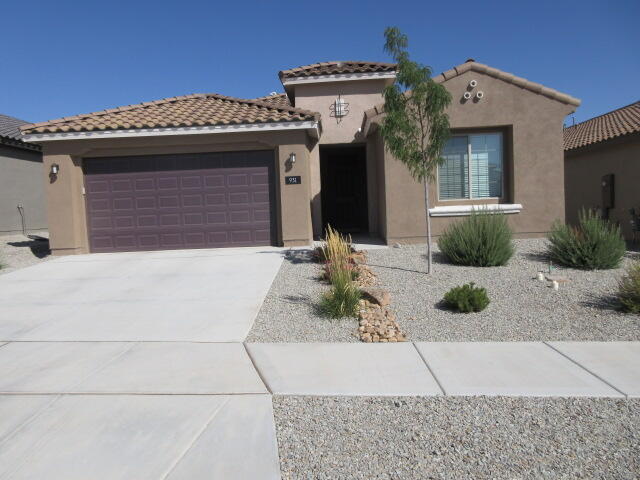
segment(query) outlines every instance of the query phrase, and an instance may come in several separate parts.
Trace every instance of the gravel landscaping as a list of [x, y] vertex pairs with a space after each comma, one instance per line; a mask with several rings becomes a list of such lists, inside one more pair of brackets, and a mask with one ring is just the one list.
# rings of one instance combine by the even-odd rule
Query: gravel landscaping
[[[6, 234], [0, 236], [0, 275], [48, 260], [51, 258], [49, 250], [48, 241], [43, 242], [31, 240], [20, 234]], [[44, 231], [32, 232], [34, 234], [48, 239], [48, 232]]]
[[[620, 313], [611, 302], [624, 268], [600, 271], [589, 271], [555, 268], [554, 273], [568, 278], [569, 282], [556, 292], [545, 282], [535, 281], [536, 271], [548, 268], [545, 253], [546, 239], [515, 240], [517, 251], [507, 266], [482, 268], [457, 266], [447, 263], [436, 249], [434, 257], [434, 275], [426, 275], [425, 245], [417, 245], [368, 251], [368, 264], [378, 276], [381, 285], [391, 292], [391, 307], [396, 313], [400, 325], [410, 341], [511, 341], [544, 340], [640, 340], [640, 315]], [[248, 337], [248, 341], [273, 342], [319, 342], [358, 341], [354, 334], [358, 326], [356, 319], [330, 320], [319, 316], [314, 307], [321, 293], [328, 287], [317, 279], [320, 266], [310, 261], [308, 253], [296, 250], [283, 264]], [[440, 306], [446, 290], [471, 281], [486, 289], [492, 303], [481, 313], [464, 314], [454, 313]], [[629, 252], [623, 261], [623, 267], [629, 264], [637, 252]]]
[[273, 400], [282, 475], [285, 479], [479, 479], [564, 478], [599, 478], [636, 479], [640, 468], [640, 400], [479, 397], [418, 398], [344, 397], [292, 397], [274, 396]]
[[328, 284], [320, 280], [320, 266], [312, 260], [310, 251], [302, 250], [291, 250], [285, 258], [248, 336], [246, 342], [304, 342], [345, 341], [356, 342], [360, 340], [353, 334], [359, 325], [354, 318], [336, 320], [323, 317], [316, 311], [316, 305], [322, 293], [328, 289]]

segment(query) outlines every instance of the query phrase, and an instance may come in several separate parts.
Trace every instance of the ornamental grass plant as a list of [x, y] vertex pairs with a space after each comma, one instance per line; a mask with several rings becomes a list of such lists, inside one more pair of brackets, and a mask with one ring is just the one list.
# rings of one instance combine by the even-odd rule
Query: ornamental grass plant
[[342, 235], [330, 226], [327, 226], [324, 245], [320, 249], [320, 258], [324, 259], [323, 272], [323, 277], [331, 283], [331, 289], [323, 295], [320, 301], [320, 311], [331, 318], [339, 318], [356, 315], [361, 293], [354, 281], [357, 277], [357, 270], [351, 259], [352, 252], [351, 239]]

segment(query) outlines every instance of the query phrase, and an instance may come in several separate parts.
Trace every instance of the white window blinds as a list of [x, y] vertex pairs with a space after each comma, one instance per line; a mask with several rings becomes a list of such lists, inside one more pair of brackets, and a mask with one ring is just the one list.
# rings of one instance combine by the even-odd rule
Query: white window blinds
[[443, 151], [444, 164], [438, 168], [439, 196], [440, 200], [447, 200], [477, 198], [497, 198], [502, 196], [503, 171], [502, 135], [499, 133], [453, 136], [448, 142]]

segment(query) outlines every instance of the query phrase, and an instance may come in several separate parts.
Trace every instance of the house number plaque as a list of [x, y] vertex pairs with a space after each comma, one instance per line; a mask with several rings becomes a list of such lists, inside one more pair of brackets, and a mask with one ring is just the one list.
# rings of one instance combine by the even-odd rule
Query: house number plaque
[[285, 184], [288, 185], [296, 185], [301, 184], [301, 176], [286, 176], [285, 179]]

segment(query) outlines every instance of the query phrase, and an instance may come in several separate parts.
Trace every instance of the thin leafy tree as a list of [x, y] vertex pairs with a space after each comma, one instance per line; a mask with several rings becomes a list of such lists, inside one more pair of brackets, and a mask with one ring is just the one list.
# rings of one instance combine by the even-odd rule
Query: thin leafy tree
[[444, 112], [451, 102], [451, 95], [443, 86], [433, 81], [430, 68], [410, 60], [407, 50], [409, 38], [396, 27], [388, 27], [385, 31], [385, 50], [393, 57], [397, 64], [397, 72], [395, 82], [384, 89], [384, 105], [385, 115], [381, 127], [381, 133], [387, 149], [391, 154], [406, 165], [413, 178], [424, 184], [424, 198], [426, 215], [428, 255], [428, 273], [432, 272], [432, 249], [429, 194], [430, 184], [435, 178], [437, 167], [444, 162], [441, 153], [450, 135], [448, 115]]

